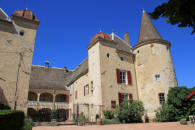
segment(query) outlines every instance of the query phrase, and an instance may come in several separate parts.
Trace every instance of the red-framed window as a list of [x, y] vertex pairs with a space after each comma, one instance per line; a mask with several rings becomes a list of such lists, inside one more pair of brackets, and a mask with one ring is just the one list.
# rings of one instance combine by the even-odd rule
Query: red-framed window
[[129, 84], [127, 85], [132, 85], [132, 78], [131, 71], [124, 71], [117, 69], [116, 70], [117, 83], [119, 84], [124, 83], [128, 84], [127, 83]]
[[111, 100], [111, 108], [116, 108], [116, 101], [115, 100]]

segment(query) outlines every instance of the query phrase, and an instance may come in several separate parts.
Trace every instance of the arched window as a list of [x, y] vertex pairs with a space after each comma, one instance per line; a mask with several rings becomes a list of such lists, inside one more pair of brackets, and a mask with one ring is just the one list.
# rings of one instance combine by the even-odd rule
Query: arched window
[[28, 95], [28, 100], [31, 101], [37, 101], [37, 94], [34, 92], [29, 92]]
[[40, 96], [40, 101], [51, 102], [53, 102], [53, 95], [49, 93], [42, 93]]

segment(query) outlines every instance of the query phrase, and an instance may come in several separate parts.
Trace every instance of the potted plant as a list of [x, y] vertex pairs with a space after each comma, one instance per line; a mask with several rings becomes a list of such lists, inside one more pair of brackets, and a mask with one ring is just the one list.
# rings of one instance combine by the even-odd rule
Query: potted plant
[[79, 113], [78, 120], [78, 125], [81, 126], [85, 125], [86, 118], [85, 117], [83, 113], [81, 113], [80, 115]]

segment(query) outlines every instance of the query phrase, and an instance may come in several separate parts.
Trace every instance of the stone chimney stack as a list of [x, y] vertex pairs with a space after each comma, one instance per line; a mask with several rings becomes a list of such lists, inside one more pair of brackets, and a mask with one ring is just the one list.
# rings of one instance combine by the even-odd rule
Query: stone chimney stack
[[129, 33], [127, 31], [124, 35], [124, 38], [127, 43], [130, 44], [129, 35]]

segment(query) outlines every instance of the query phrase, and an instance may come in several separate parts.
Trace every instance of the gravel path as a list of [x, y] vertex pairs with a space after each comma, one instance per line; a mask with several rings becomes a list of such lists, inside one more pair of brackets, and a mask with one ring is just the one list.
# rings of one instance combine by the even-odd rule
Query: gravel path
[[100, 125], [86, 126], [78, 126], [72, 125], [74, 126], [69, 125], [65, 126], [59, 126], [51, 127], [43, 126], [33, 127], [33, 130], [195, 130], [195, 125], [185, 125], [187, 126], [181, 125], [177, 122], [173, 122], [171, 123], [149, 123], [143, 124], [145, 123], [135, 124], [131, 124], [109, 125], [104, 125], [98, 126]]

